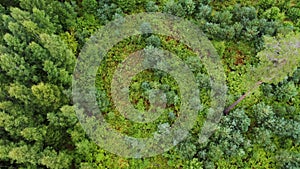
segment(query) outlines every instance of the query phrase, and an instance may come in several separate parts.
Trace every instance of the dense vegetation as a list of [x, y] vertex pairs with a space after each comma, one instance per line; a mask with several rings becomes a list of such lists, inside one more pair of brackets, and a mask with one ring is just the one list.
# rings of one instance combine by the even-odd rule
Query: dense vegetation
[[[300, 168], [300, 82], [299, 51], [300, 5], [296, 0], [243, 0], [224, 0], [220, 1], [210, 0], [160, 0], [156, 1], [140, 0], [105, 0], [101, 1], [91, 0], [1, 0], [0, 6], [0, 168], [163, 168]], [[166, 93], [167, 101], [165, 112], [160, 118], [151, 124], [143, 125], [127, 120], [115, 110], [107, 91], [110, 87], [111, 77], [117, 65], [131, 53], [144, 48], [156, 47], [170, 51], [177, 55], [189, 65], [197, 80], [203, 106], [195, 124], [187, 139], [163, 154], [148, 158], [134, 159], [120, 157], [102, 149], [86, 135], [76, 116], [72, 102], [72, 76], [76, 60], [85, 43], [94, 32], [110, 21], [123, 16], [141, 12], [164, 12], [188, 19], [198, 25], [212, 42], [222, 60], [226, 77], [228, 89], [226, 105], [229, 106], [248, 91], [252, 92], [222, 117], [214, 134], [205, 142], [199, 143], [199, 134], [207, 113], [210, 109], [210, 84], [206, 69], [187, 46], [168, 37], [151, 34], [131, 37], [120, 42], [109, 51], [104, 62], [99, 67], [96, 84], [99, 107], [105, 118], [113, 127], [123, 133], [136, 137], [146, 137], [157, 129], [164, 129], [159, 124], [173, 123], [180, 109], [180, 93], [176, 81], [166, 72], [151, 69], [140, 73], [134, 78], [130, 87], [130, 100], [138, 110], [145, 110], [149, 108], [148, 89], [161, 89]], [[271, 44], [281, 44], [278, 52], [271, 48]], [[287, 42], [295, 41], [296, 46], [290, 46]], [[267, 56], [276, 52], [270, 60]], [[255, 89], [256, 82], [261, 82]]]

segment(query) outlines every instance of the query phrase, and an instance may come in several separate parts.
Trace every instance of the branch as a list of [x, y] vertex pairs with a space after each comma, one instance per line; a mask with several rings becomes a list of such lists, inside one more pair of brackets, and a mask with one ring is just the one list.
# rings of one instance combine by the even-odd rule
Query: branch
[[262, 81], [258, 81], [253, 88], [252, 88], [243, 95], [231, 105], [224, 110], [223, 113], [224, 115], [228, 115], [231, 110], [239, 103], [249, 95], [254, 91], [252, 90], [254, 90], [258, 87], [264, 82]]

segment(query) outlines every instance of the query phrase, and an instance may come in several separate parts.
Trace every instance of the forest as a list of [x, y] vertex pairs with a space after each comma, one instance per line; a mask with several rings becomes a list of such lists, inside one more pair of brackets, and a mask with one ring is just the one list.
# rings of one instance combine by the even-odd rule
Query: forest
[[[57, 169], [106, 169], [175, 169], [240, 169], [266, 169], [271, 168], [296, 169], [300, 167], [300, 1], [296, 0], [0, 0], [0, 168], [8, 169], [23, 168], [38, 169], [42, 168]], [[197, 102], [196, 116], [190, 116], [194, 122], [184, 138], [169, 149], [153, 156], [127, 157], [115, 153], [93, 139], [92, 134], [97, 131], [93, 125], [100, 115], [89, 111], [85, 123], [75, 102], [81, 99], [81, 95], [74, 96], [77, 80], [76, 67], [81, 66], [82, 70], [89, 69], [89, 65], [80, 65], [79, 60], [87, 60], [86, 55], [96, 53], [101, 46], [94, 47], [90, 45], [93, 41], [105, 42], [104, 48], [116, 39], [94, 38], [98, 31], [105, 29], [112, 23], [118, 28], [119, 21], [126, 20], [126, 16], [137, 15], [141, 13], [159, 13], [178, 17], [191, 23], [205, 35], [204, 43], [214, 49], [211, 54], [220, 64], [206, 64], [190, 46], [182, 41], [169, 36], [151, 32], [152, 28], [148, 24], [138, 25], [141, 33], [123, 39], [114, 44], [103, 56], [101, 63], [97, 67], [94, 84], [82, 79], [82, 86], [88, 89], [90, 84], [95, 90], [94, 95], [97, 109], [105, 121], [115, 132], [135, 138], [146, 138], [164, 134], [180, 119], [185, 118], [188, 111], [183, 106]], [[127, 68], [118, 67], [125, 61], [130, 62], [129, 56], [138, 51], [143, 51], [151, 56], [160, 56], [159, 50], [167, 51], [175, 55], [169, 66], [185, 64], [192, 74], [182, 75], [187, 79], [194, 79], [195, 83], [183, 83], [176, 81], [177, 74], [185, 74], [178, 71], [175, 77], [162, 66], [162, 70], [151, 68], [139, 72], [129, 80], [121, 73], [114, 80], [114, 73]], [[149, 112], [162, 109], [153, 105], [153, 97], [159, 95], [165, 102], [159, 117], [152, 122], [140, 123], [125, 117], [114, 100], [123, 99], [112, 95], [124, 92], [110, 85], [114, 83], [121, 85], [128, 85], [128, 102], [136, 110]], [[206, 123], [210, 120], [215, 122], [208, 137], [202, 138]], [[190, 93], [197, 95], [190, 103], [183, 98], [184, 91], [194, 88]], [[219, 103], [222, 108], [218, 116], [209, 117], [216, 110], [211, 107]], [[149, 57], [144, 64], [163, 64]], [[212, 77], [215, 68], [224, 73]], [[214, 79], [221, 80], [222, 84], [217, 86], [212, 83]], [[151, 91], [163, 91], [163, 95], [155, 93]], [[119, 140], [113, 140], [116, 147]]]

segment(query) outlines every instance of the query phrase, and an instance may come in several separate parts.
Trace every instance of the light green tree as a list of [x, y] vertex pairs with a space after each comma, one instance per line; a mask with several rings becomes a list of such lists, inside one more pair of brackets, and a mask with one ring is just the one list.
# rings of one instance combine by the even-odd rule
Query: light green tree
[[286, 35], [280, 35], [277, 37], [265, 37], [265, 49], [258, 53], [257, 56], [260, 60], [259, 65], [250, 70], [246, 77], [247, 77], [246, 82], [245, 80], [246, 86], [252, 87], [243, 95], [236, 101], [234, 103], [224, 110], [224, 114], [226, 115], [239, 103], [249, 95], [255, 90], [263, 83], [268, 83], [277, 84], [283, 80], [288, 76], [291, 76], [294, 71], [296, 70], [299, 65], [300, 57], [300, 33], [293, 33]]

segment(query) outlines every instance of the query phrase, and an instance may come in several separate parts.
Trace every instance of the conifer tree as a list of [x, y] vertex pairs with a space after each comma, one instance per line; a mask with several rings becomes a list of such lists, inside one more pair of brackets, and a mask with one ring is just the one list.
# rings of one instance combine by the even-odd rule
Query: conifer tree
[[234, 103], [224, 110], [224, 114], [227, 115], [235, 106], [249, 95], [258, 87], [263, 83], [268, 83], [277, 84], [283, 80], [288, 76], [291, 76], [294, 71], [296, 70], [299, 65], [300, 59], [300, 33], [292, 33], [285, 36], [281, 35], [277, 37], [265, 37], [265, 49], [256, 55], [260, 58], [260, 62], [257, 67], [253, 68], [247, 76], [248, 85], [253, 87], [243, 95]]

